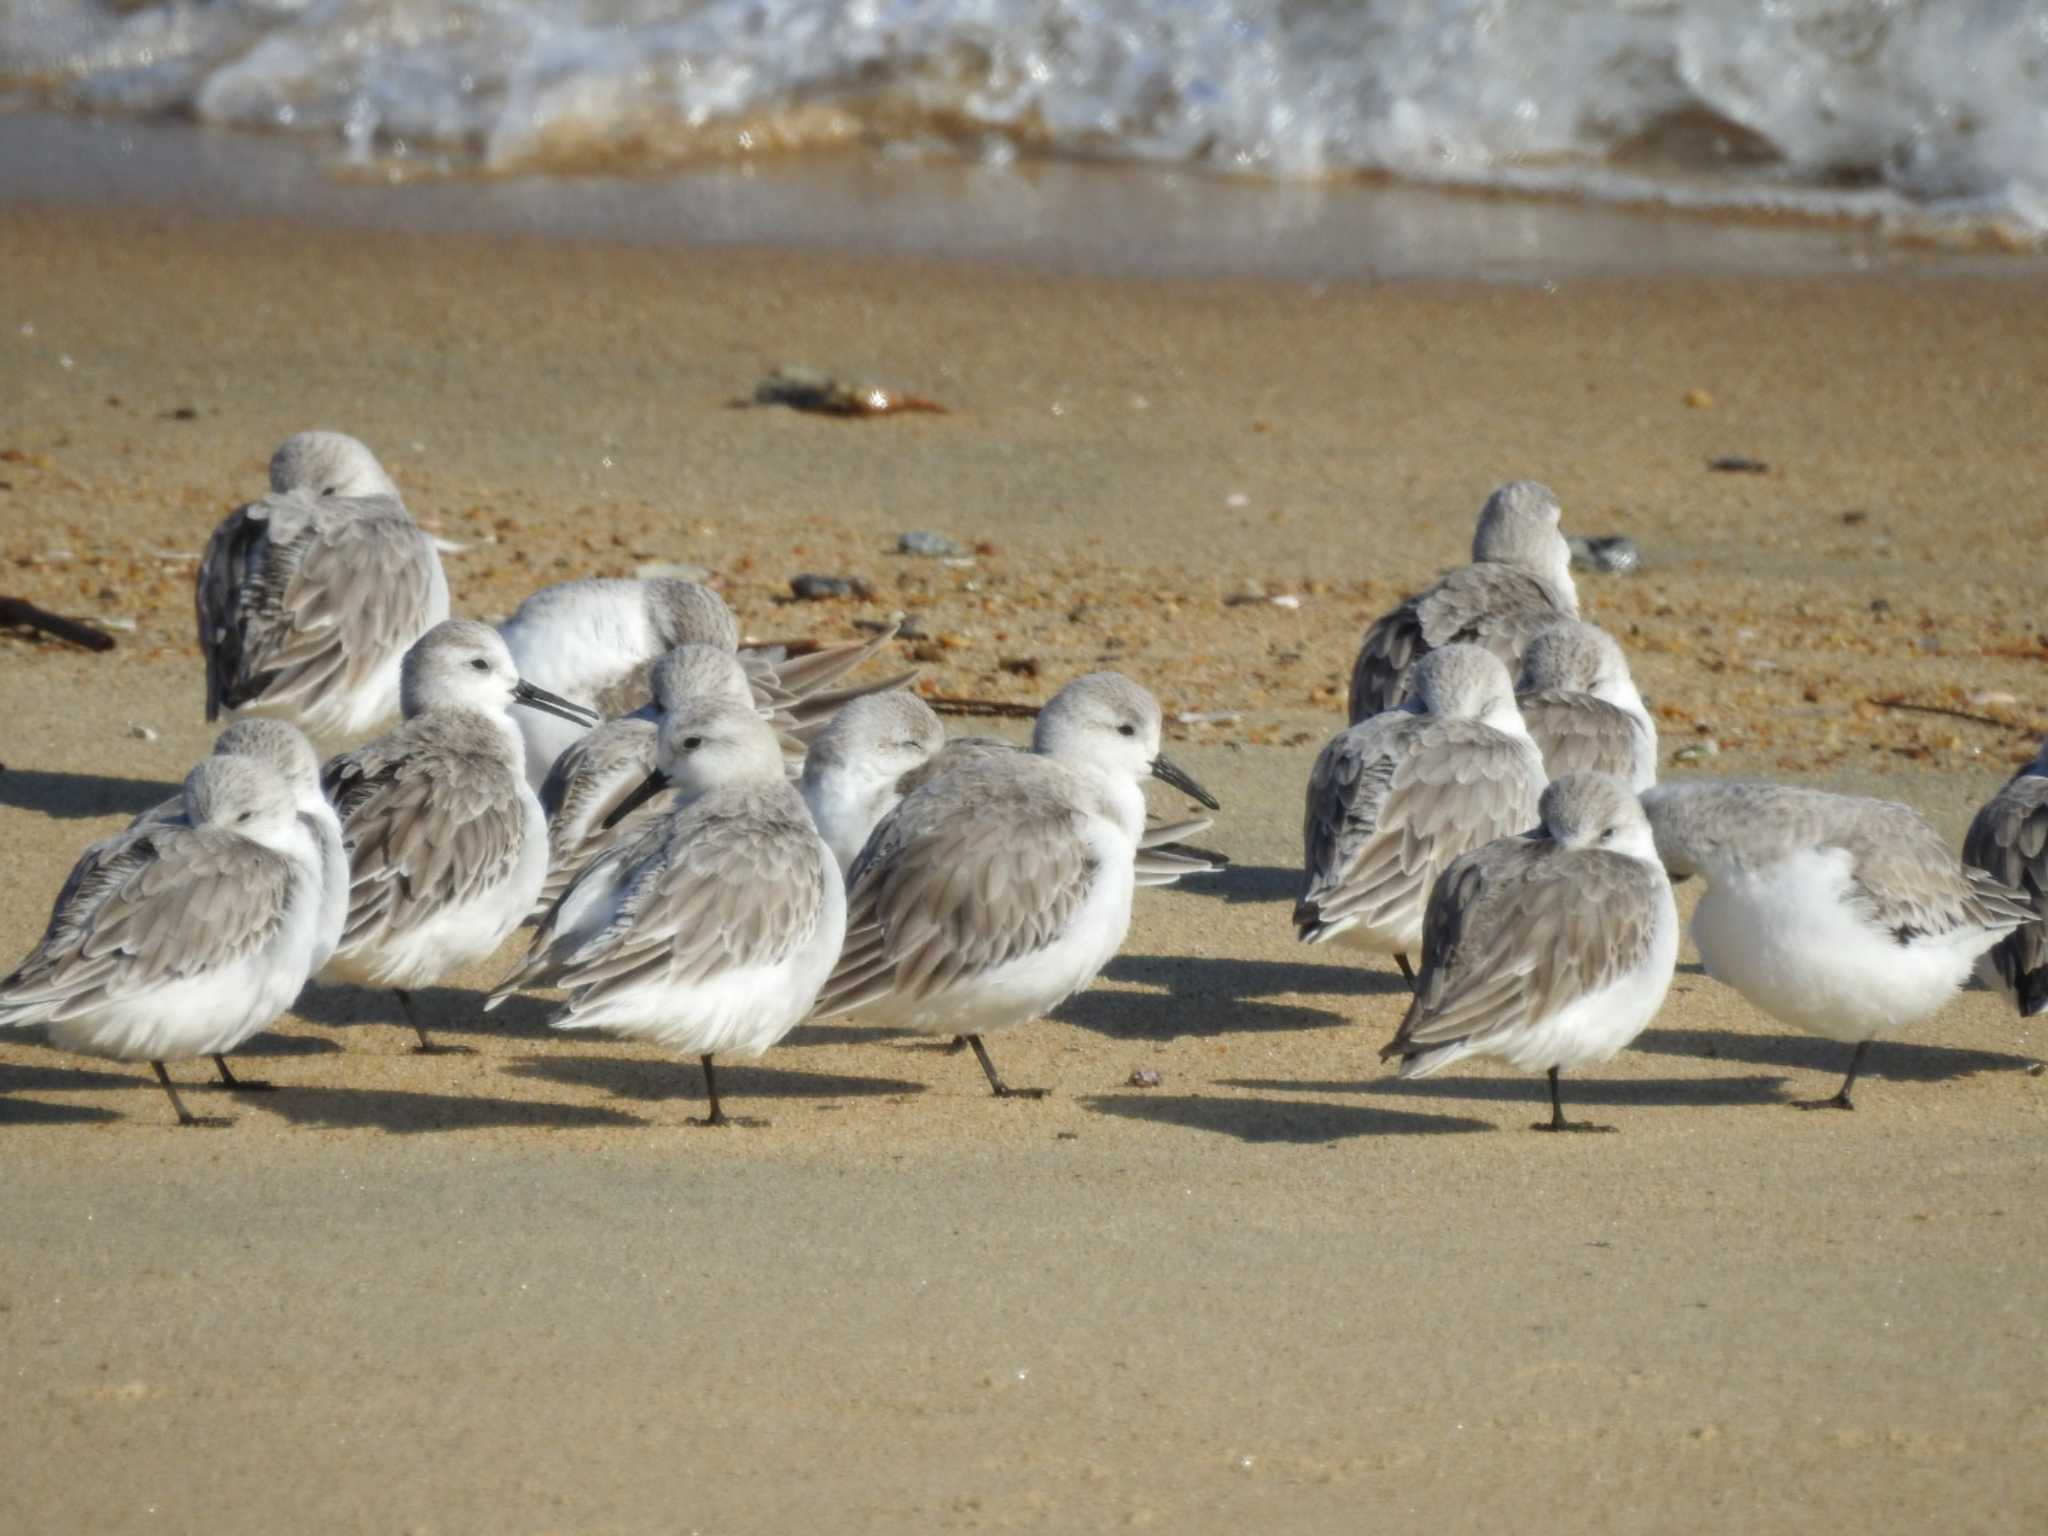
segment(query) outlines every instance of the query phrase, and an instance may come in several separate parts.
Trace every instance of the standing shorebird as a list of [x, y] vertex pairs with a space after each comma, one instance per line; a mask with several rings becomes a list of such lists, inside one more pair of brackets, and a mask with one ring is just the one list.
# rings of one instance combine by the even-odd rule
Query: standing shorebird
[[1551, 783], [1543, 793], [1537, 830], [1497, 839], [1451, 862], [1431, 892], [1422, 943], [1422, 968], [1414, 999], [1383, 1058], [1398, 1057], [1401, 1078], [1423, 1078], [1469, 1056], [1494, 1056], [1518, 1070], [1548, 1073], [1552, 1119], [1534, 1125], [1540, 1131], [1612, 1130], [1563, 1117], [1559, 1073], [1610, 1060], [1636, 1038], [1661, 1006], [1674, 972], [1679, 930], [1672, 894], [1643, 811], [1626, 783], [1610, 775], [1572, 774]]
[[1411, 988], [1416, 984], [1410, 960], [1422, 943], [1425, 905], [1438, 874], [1456, 857], [1501, 836], [1532, 826], [1546, 780], [1540, 754], [1521, 721], [1504, 664], [1481, 647], [1460, 644], [1433, 651], [1416, 667], [1408, 703], [1338, 733], [1317, 758], [1305, 796], [1303, 890], [1293, 913], [1298, 935], [1305, 943], [1339, 942], [1396, 959]]
[[[746, 704], [712, 699], [682, 703], [662, 722], [657, 767], [637, 794], [643, 800], [673, 786], [678, 802], [656, 825], [597, 859], [569, 887], [536, 930], [525, 963], [492, 994], [487, 1009], [525, 986], [559, 985], [569, 990], [567, 1005], [550, 1021], [559, 1029], [593, 1028], [700, 1056], [709, 1107], [705, 1125], [726, 1125], [714, 1069], [715, 1055], [759, 1056], [806, 1016], [839, 955], [845, 932], [846, 901], [838, 868], [784, 771], [776, 732]], [[615, 814], [631, 811], [632, 796]]]
[[1689, 928], [1706, 970], [1776, 1019], [1855, 1047], [1841, 1090], [1831, 1098], [1801, 1102], [1800, 1108], [1854, 1109], [1850, 1092], [1870, 1045], [1932, 1014], [1959, 990], [1980, 955], [2035, 916], [2021, 894], [1980, 870], [1965, 867], [1920, 814], [1905, 805], [1762, 782], [1688, 781], [1657, 786], [1641, 795], [1661, 861], [1675, 875], [1701, 874], [1707, 881]]
[[285, 441], [270, 462], [271, 494], [238, 510], [215, 529], [198, 568], [196, 594], [199, 645], [207, 665], [206, 716], [240, 712], [281, 717], [330, 743], [361, 737], [398, 712], [401, 659], [418, 638], [449, 615], [448, 589], [434, 542], [408, 515], [395, 486], [369, 449], [353, 438], [334, 432], [306, 432]]
[[165, 1061], [210, 1055], [229, 1089], [260, 1089], [269, 1085], [235, 1078], [224, 1057], [275, 1020], [305, 985], [321, 933], [321, 852], [286, 783], [257, 758], [228, 755], [206, 758], [186, 778], [180, 817], [120, 836], [66, 882], [40, 944], [0, 986], [0, 1025], [43, 1025], [52, 1045], [83, 1054], [150, 1062], [182, 1125], [207, 1124], [186, 1111], [165, 1068]]
[[435, 1049], [413, 1013], [410, 993], [494, 952], [532, 909], [546, 872], [548, 853], [546, 819], [524, 776], [522, 743], [509, 714], [514, 705], [590, 724], [590, 713], [520, 679], [497, 632], [478, 622], [450, 619], [426, 634], [405, 657], [402, 692], [403, 725], [363, 747], [328, 762], [322, 780], [339, 814], [351, 866], [350, 911], [340, 943], [323, 978], [394, 990], [423, 1052]]
[[1348, 710], [1353, 725], [1398, 706], [1409, 691], [1409, 672], [1424, 655], [1452, 643], [1475, 643], [1494, 653], [1512, 672], [1533, 636], [1558, 619], [1578, 616], [1576, 589], [1569, 574], [1570, 549], [1559, 528], [1560, 508], [1551, 490], [1536, 481], [1515, 481], [1496, 489], [1482, 509], [1472, 547], [1472, 563], [1447, 572], [1434, 584], [1373, 623], [1365, 634], [1353, 669]]
[[1158, 704], [1143, 688], [1116, 673], [1095, 673], [1066, 685], [1037, 716], [1032, 752], [991, 751], [930, 778], [878, 825], [849, 873], [846, 949], [819, 999], [818, 1018], [858, 1011], [863, 1018], [916, 1033], [965, 1037], [997, 1096], [1041, 1097], [1044, 1089], [1013, 1089], [1000, 1078], [981, 1036], [1037, 1018], [1091, 983], [1121, 946], [1130, 918], [1137, 850], [1147, 820], [1142, 782], [1155, 776], [1215, 809], [1215, 799], [1160, 753], [1161, 716]]

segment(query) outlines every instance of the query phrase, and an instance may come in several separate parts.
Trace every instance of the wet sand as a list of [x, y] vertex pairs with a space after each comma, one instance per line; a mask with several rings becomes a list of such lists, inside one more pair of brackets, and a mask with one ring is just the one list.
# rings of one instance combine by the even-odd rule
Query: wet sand
[[[1535, 1137], [1543, 1086], [1484, 1065], [1402, 1086], [1375, 1059], [1402, 1011], [1397, 976], [1291, 939], [1301, 783], [1337, 716], [1360, 625], [1462, 553], [1486, 489], [1518, 473], [1550, 481], [1574, 531], [1633, 535], [1647, 569], [1581, 581], [1587, 614], [1618, 633], [1660, 718], [1668, 772], [1765, 773], [1909, 799], [1952, 835], [2048, 728], [2040, 584], [2048, 310], [2035, 277], [1595, 280], [1542, 288], [1056, 277], [917, 263], [15, 207], [0, 211], [0, 593], [135, 623], [106, 657], [0, 636], [0, 961], [27, 950], [75, 849], [169, 789], [207, 745], [189, 611], [191, 558], [290, 430], [335, 425], [376, 445], [422, 520], [472, 547], [448, 561], [459, 612], [497, 616], [540, 582], [673, 560], [710, 569], [754, 636], [835, 638], [907, 610], [929, 638], [901, 644], [940, 693], [1025, 701], [1098, 664], [1129, 671], [1179, 711], [1236, 710], [1235, 722], [1174, 727], [1174, 753], [1221, 796], [1229, 873], [1141, 897], [1128, 948], [1096, 989], [993, 1046], [1011, 1080], [1054, 1087], [1043, 1104], [991, 1102], [971, 1062], [855, 1028], [808, 1028], [727, 1085], [764, 1129], [704, 1133], [696, 1071], [643, 1048], [550, 1033], [538, 998], [480, 1017], [477, 993], [512, 957], [425, 995], [429, 1024], [468, 1053], [419, 1058], [379, 997], [321, 989], [247, 1054], [273, 1096], [192, 1095], [231, 1128], [182, 1132], [146, 1071], [0, 1042], [0, 1130], [12, 1152], [0, 1281], [7, 1527], [238, 1531], [298, 1522], [361, 1530], [1486, 1529], [2038, 1529], [2048, 1510], [2044, 1223], [2042, 1034], [1978, 990], [1871, 1060], [1855, 1115], [1797, 1115], [1787, 1101], [1833, 1091], [1847, 1050], [1784, 1031], [1699, 974], [1689, 948], [1666, 1009], [1636, 1049], [1567, 1090], [1613, 1137]], [[728, 406], [784, 361], [922, 391], [951, 413], [856, 423]], [[863, 576], [873, 601], [783, 602], [800, 570]], [[889, 553], [917, 527], [980, 550], [969, 568]], [[1709, 472], [1723, 454], [1765, 461], [1765, 474]]]

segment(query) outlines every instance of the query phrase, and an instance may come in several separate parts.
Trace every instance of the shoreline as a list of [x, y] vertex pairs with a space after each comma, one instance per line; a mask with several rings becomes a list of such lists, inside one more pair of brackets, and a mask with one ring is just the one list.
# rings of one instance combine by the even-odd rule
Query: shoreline
[[372, 170], [335, 170], [321, 142], [164, 120], [0, 111], [0, 204], [153, 208], [212, 217], [281, 217], [349, 229], [492, 236], [919, 259], [1059, 275], [1314, 281], [1470, 281], [1513, 285], [1648, 277], [1905, 275], [2039, 278], [2048, 271], [2048, 252], [1953, 249], [1886, 235], [1863, 223], [1387, 181], [1255, 182], [1189, 168], [1053, 159], [986, 165], [943, 157], [904, 159], [865, 148], [718, 161], [682, 170], [570, 175], [428, 175], [391, 183]]

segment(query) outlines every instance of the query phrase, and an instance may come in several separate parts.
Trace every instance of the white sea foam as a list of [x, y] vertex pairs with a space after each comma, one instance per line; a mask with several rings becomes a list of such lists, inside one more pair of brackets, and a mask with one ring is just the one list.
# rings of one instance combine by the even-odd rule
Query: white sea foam
[[2035, 242], [2048, 237], [2048, 9], [2036, 0], [1112, 0], [221, 0], [120, 8], [98, 0], [0, 0], [0, 84], [84, 110], [186, 111], [204, 121], [323, 136], [363, 162], [398, 159], [501, 172], [682, 163], [697, 157], [857, 142], [1005, 157], [1024, 151], [1188, 164], [1281, 181], [1379, 173], [1423, 181], [1872, 220], [1904, 233]]

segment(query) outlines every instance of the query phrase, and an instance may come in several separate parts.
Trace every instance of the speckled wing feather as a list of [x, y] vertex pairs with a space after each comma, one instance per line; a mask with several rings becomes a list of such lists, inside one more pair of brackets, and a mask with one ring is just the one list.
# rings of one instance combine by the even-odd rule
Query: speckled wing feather
[[1495, 562], [1477, 562], [1449, 571], [1430, 588], [1378, 619], [1366, 632], [1354, 666], [1348, 706], [1353, 725], [1401, 705], [1409, 672], [1422, 655], [1453, 643], [1476, 643], [1495, 653], [1514, 673], [1523, 650], [1543, 627], [1570, 615], [1544, 583], [1523, 570]]
[[607, 721], [562, 751], [538, 794], [549, 824], [549, 865], [539, 902], [550, 905], [596, 855], [634, 837], [670, 810], [671, 798], [660, 795], [613, 827], [604, 827], [604, 819], [647, 779], [656, 766], [658, 727], [654, 721], [631, 716]]
[[346, 949], [381, 938], [395, 927], [411, 927], [439, 910], [464, 903], [508, 878], [518, 863], [525, 831], [519, 784], [482, 736], [494, 728], [480, 721], [473, 745], [441, 715], [412, 720], [367, 747], [331, 760], [323, 770], [323, 788], [336, 807], [351, 865], [350, 908], [339, 947]]
[[285, 920], [291, 893], [291, 869], [285, 857], [220, 828], [166, 828], [125, 837], [83, 878], [69, 885], [37, 949], [0, 986], [0, 1023], [63, 1019], [107, 1000], [233, 963], [272, 940]]
[[1422, 906], [1433, 874], [1451, 858], [1493, 838], [1524, 830], [1534, 821], [1542, 783], [1525, 746], [1480, 722], [1396, 713], [1384, 715], [1335, 737], [1319, 757], [1307, 791], [1304, 824], [1304, 882], [1294, 919], [1302, 939], [1316, 943], [1352, 918], [1378, 925]]
[[1526, 727], [1537, 744], [1550, 780], [1572, 773], [1593, 772], [1613, 775], [1627, 783], [1633, 781], [1643, 733], [1640, 724], [1629, 712], [1592, 695], [1568, 690], [1545, 690], [1520, 696], [1517, 701]]
[[944, 992], [954, 984], [1050, 947], [1106, 873], [1085, 837], [1085, 816], [1059, 791], [1057, 766], [1022, 752], [966, 764], [913, 794], [877, 827], [849, 872], [847, 935], [840, 962], [822, 992], [816, 1012], [821, 1017], [856, 1009], [890, 993], [917, 1002]]
[[409, 635], [415, 619], [428, 605], [437, 559], [430, 538], [414, 524], [396, 498], [324, 498], [302, 491], [273, 494], [240, 509], [221, 524], [210, 539], [197, 576], [196, 602], [200, 647], [207, 661], [207, 717], [258, 701], [287, 704], [361, 686]]
[[[604, 924], [591, 933], [542, 930], [526, 965], [503, 989], [555, 983], [572, 991], [565, 1018], [649, 980], [687, 986], [738, 969], [778, 964], [811, 940], [823, 913], [828, 859], [799, 798], [786, 785], [737, 787], [701, 795], [587, 877], [612, 881], [620, 894]], [[570, 894], [557, 910], [566, 910], [576, 898]]]
[[1963, 844], [1964, 863], [2024, 895], [2036, 916], [2016, 929], [1989, 951], [1990, 962], [2012, 992], [2022, 1018], [2048, 1012], [2048, 775], [2024, 774], [2010, 781], [1975, 817]]
[[1424, 921], [1422, 967], [1415, 996], [1393, 1041], [1381, 1056], [1411, 1055], [1425, 1048], [1469, 1039], [1484, 1051], [1488, 1042], [1551, 1016], [1565, 1007], [1618, 981], [1647, 960], [1655, 938], [1662, 873], [1645, 862], [1599, 849], [1561, 850], [1546, 835], [1528, 834], [1494, 841], [1452, 862], [1432, 889]]

